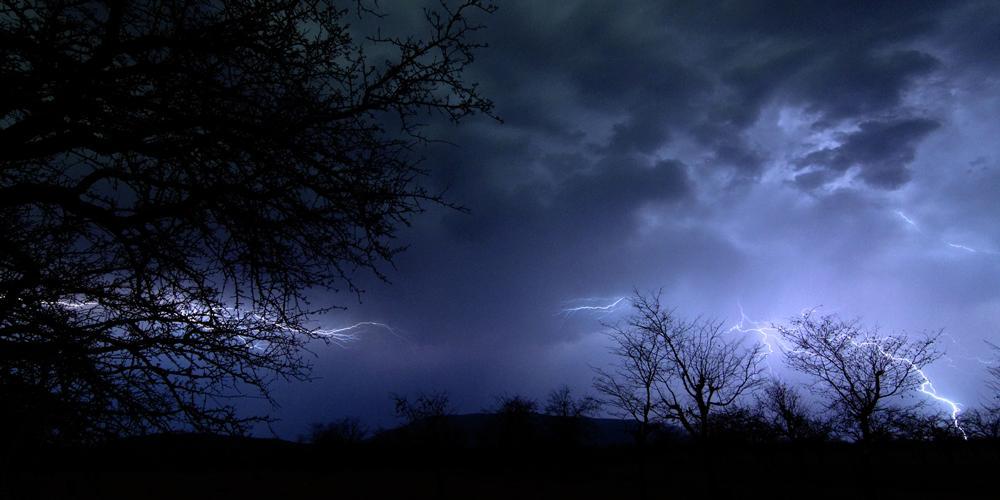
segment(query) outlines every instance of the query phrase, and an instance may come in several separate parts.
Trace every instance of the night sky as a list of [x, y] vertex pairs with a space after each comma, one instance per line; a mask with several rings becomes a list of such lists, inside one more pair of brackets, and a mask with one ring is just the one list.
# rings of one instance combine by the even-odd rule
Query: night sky
[[[985, 365], [991, 355], [985, 341], [1000, 342], [1000, 7], [994, 2], [818, 2], [503, 1], [479, 37], [487, 43], [467, 76], [495, 101], [502, 124], [484, 117], [453, 125], [432, 123], [426, 132], [455, 145], [436, 144], [423, 152], [429, 175], [420, 182], [470, 210], [466, 213], [432, 206], [399, 233], [399, 244], [410, 246], [387, 271], [391, 285], [362, 275], [362, 300], [346, 292], [317, 298], [348, 308], [316, 320], [327, 329], [373, 320], [393, 327], [358, 329], [358, 339], [346, 346], [313, 345], [314, 382], [275, 385], [277, 434], [288, 439], [305, 432], [309, 423], [356, 415], [373, 427], [394, 425], [389, 393], [447, 391], [459, 412], [479, 412], [505, 391], [539, 399], [564, 382], [580, 393], [591, 390], [592, 368], [610, 363], [603, 324], [623, 320], [630, 308], [561, 314], [564, 307], [606, 305], [632, 292], [662, 289], [665, 302], [687, 317], [703, 315], [737, 323], [741, 312], [760, 322], [783, 321], [810, 307], [912, 334], [944, 328], [942, 345], [950, 355], [927, 369], [939, 392], [971, 408], [986, 400]], [[382, 3], [389, 28], [412, 29], [420, 16], [411, 2]], [[785, 371], [779, 354], [768, 359], [778, 377]]]

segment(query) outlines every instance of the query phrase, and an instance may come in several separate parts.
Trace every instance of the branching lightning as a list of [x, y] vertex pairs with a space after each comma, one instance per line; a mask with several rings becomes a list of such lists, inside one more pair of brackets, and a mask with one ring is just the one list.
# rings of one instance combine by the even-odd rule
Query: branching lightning
[[[932, 382], [925, 374], [920, 367], [914, 365], [910, 360], [903, 358], [889, 357], [895, 361], [908, 363], [911, 369], [924, 380], [920, 387], [920, 391], [926, 395], [938, 401], [947, 405], [951, 410], [951, 419], [957, 429], [962, 433], [963, 437], [967, 439], [965, 431], [960, 424], [958, 416], [961, 412], [961, 408], [959, 404], [938, 394]], [[971, 247], [967, 245], [956, 243], [950, 241], [940, 240], [944, 244], [951, 248], [972, 254], [979, 254], [1000, 255], [1000, 252], [988, 250], [982, 250]], [[911, 226], [919, 230], [919, 227], [915, 221], [907, 216], [901, 211], [897, 210], [896, 214]], [[884, 355], [888, 355], [879, 345], [878, 347], [880, 352]], [[976, 358], [976, 361], [982, 363], [983, 360]]]
[[[362, 321], [346, 327], [310, 330], [289, 326], [283, 322], [267, 318], [258, 314], [254, 313], [253, 318], [285, 332], [293, 334], [302, 333], [309, 333], [329, 340], [339, 345], [344, 345], [358, 339], [357, 334], [368, 328], [377, 328], [385, 330], [397, 337], [402, 338], [396, 330], [385, 323], [370, 321]], [[201, 323], [207, 323], [207, 318], [212, 314], [220, 316], [225, 319], [234, 319], [242, 315], [238, 309], [220, 306], [204, 305], [188, 302], [179, 303], [179, 312], [189, 319]], [[68, 310], [94, 309], [100, 306], [99, 302], [79, 300], [59, 300], [50, 305]], [[233, 337], [244, 344], [244, 346], [252, 350], [261, 350], [265, 348], [263, 341], [249, 339], [241, 334]]]
[[730, 332], [734, 332], [747, 333], [751, 332], [756, 334], [760, 337], [760, 341], [766, 348], [768, 354], [773, 354], [775, 351], [774, 345], [772, 345], [772, 341], [779, 341], [778, 337], [771, 335], [778, 330], [772, 326], [764, 326], [759, 322], [751, 320], [745, 313], [741, 303], [738, 303], [740, 314], [740, 320], [729, 329]]
[[[936, 401], [945, 405], [949, 408], [951, 421], [955, 428], [960, 432], [964, 439], [968, 439], [966, 433], [959, 420], [959, 416], [961, 412], [961, 404], [940, 395], [937, 391], [932, 381], [923, 370], [909, 359], [892, 355], [878, 342], [865, 342], [859, 343], [852, 340], [849, 342], [855, 347], [859, 348], [869, 346], [874, 346], [882, 356], [894, 362], [906, 364], [912, 372], [916, 374], [922, 380], [918, 390], [925, 395]], [[745, 314], [742, 305], [738, 303], [740, 314], [740, 321], [728, 330], [744, 333], [754, 333], [760, 338], [760, 342], [765, 346], [768, 354], [772, 354], [776, 351], [775, 346], [784, 353], [790, 351], [782, 345], [780, 337], [777, 336], [778, 330], [773, 324], [765, 325], [752, 320]], [[806, 314], [811, 310], [803, 310], [802, 315]]]
[[[870, 346], [874, 346], [880, 354], [895, 363], [903, 363], [920, 378], [921, 382], [918, 388], [919, 392], [934, 400], [947, 406], [950, 411], [950, 419], [955, 428], [960, 432], [964, 439], [968, 439], [959, 419], [961, 408], [960, 404], [939, 394], [929, 376], [911, 360], [906, 358], [895, 356], [885, 350], [879, 341], [857, 342], [850, 340], [853, 346], [859, 348]], [[757, 336], [766, 349], [764, 356], [772, 355], [778, 352], [784, 353], [791, 352], [782, 342], [778, 335], [779, 330], [773, 322], [763, 323], [753, 320], [745, 313], [742, 304], [738, 302], [740, 317], [739, 321], [730, 328], [729, 332], [751, 333]], [[578, 312], [593, 311], [604, 313], [612, 311], [628, 299], [621, 296], [612, 302], [602, 305], [590, 305], [576, 306], [562, 309], [561, 313], [567, 315]], [[800, 314], [807, 315], [814, 309], [804, 309]], [[900, 216], [915, 226], [915, 224], [899, 211]]]
[[856, 347], [873, 346], [877, 348], [880, 354], [886, 358], [898, 363], [903, 363], [909, 366], [910, 370], [918, 375], [923, 380], [918, 390], [922, 393], [937, 401], [946, 405], [950, 408], [950, 414], [952, 422], [955, 428], [959, 430], [964, 439], [968, 441], [968, 437], [958, 418], [961, 411], [959, 404], [938, 394], [932, 382], [922, 369], [911, 360], [907, 358], [895, 356], [885, 351], [880, 342], [868, 342], [858, 343], [851, 341], [852, 345]]
[[369, 321], [362, 321], [346, 327], [327, 329], [322, 329], [314, 331], [313, 333], [320, 336], [331, 339], [335, 342], [342, 343], [352, 341], [357, 339], [356, 332], [362, 331], [366, 328], [371, 327], [379, 328], [385, 330], [394, 335], [401, 338], [397, 331], [390, 326], [384, 323]]

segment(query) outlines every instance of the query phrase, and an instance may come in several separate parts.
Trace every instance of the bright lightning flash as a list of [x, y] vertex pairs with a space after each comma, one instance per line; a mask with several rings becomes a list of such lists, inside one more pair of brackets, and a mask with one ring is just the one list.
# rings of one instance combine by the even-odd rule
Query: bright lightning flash
[[773, 354], [775, 351], [772, 341], [780, 340], [773, 334], [777, 334], [777, 329], [772, 326], [764, 326], [760, 323], [752, 320], [746, 315], [741, 304], [738, 303], [740, 314], [740, 321], [729, 329], [730, 332], [735, 332], [746, 333], [751, 332], [757, 334], [760, 338], [761, 343], [765, 346], [768, 354]]
[[[873, 341], [860, 343], [853, 341], [849, 342], [856, 348], [874, 346], [882, 356], [894, 362], [906, 364], [912, 372], [916, 373], [922, 381], [918, 389], [922, 393], [934, 400], [945, 405], [949, 408], [951, 421], [955, 428], [960, 432], [964, 439], [968, 439], [967, 435], [959, 420], [959, 416], [961, 412], [961, 404], [940, 395], [934, 386], [932, 381], [923, 370], [911, 360], [906, 358], [895, 356], [887, 352], [879, 342]], [[753, 333], [759, 336], [761, 343], [767, 348], [767, 354], [774, 354], [776, 344], [782, 352], [790, 352], [787, 348], [781, 344], [781, 340], [777, 335], [778, 329], [773, 326], [765, 326], [748, 318], [743, 310], [742, 305], [738, 304], [740, 311], [740, 321], [728, 330], [744, 333]], [[809, 310], [804, 310], [802, 314], [807, 314]]]
[[594, 311], [599, 312], [610, 312], [616, 309], [621, 303], [628, 301], [627, 297], [621, 297], [608, 304], [604, 305], [587, 305], [565, 308], [561, 310], [561, 314], [567, 315], [567, 316], [577, 312]]
[[384, 323], [369, 321], [364, 321], [345, 327], [330, 329], [322, 329], [312, 332], [315, 334], [332, 340], [337, 343], [346, 343], [357, 339], [357, 332], [365, 329], [371, 327], [379, 328], [385, 330], [399, 338], [399, 334], [392, 327]]
[[[330, 340], [339, 345], [344, 345], [358, 339], [357, 334], [368, 328], [377, 328], [385, 330], [398, 337], [402, 338], [397, 331], [385, 323], [370, 321], [362, 321], [346, 327], [313, 330], [310, 333]], [[205, 318], [211, 312], [229, 318], [238, 317], [240, 312], [235, 308], [211, 306], [206, 308], [193, 304], [188, 304], [180, 307], [181, 313], [192, 320], [199, 321]], [[52, 303], [56, 306], [68, 310], [96, 309], [100, 304], [93, 301], [71, 300], [60, 300]], [[304, 333], [308, 331], [301, 328], [289, 326], [282, 322], [266, 318], [257, 314], [252, 314], [256, 319], [289, 333]], [[242, 342], [248, 348], [254, 350], [262, 350], [264, 347], [260, 341], [250, 340], [240, 334], [234, 337]]]
[[933, 399], [950, 407], [950, 414], [952, 422], [955, 428], [959, 430], [964, 439], [968, 441], [968, 437], [958, 418], [961, 411], [959, 404], [938, 394], [932, 382], [922, 369], [911, 360], [907, 358], [894, 356], [884, 350], [882, 345], [878, 342], [874, 342], [856, 343], [852, 341], [851, 343], [857, 347], [874, 345], [882, 356], [895, 362], [903, 363], [909, 366], [909, 369], [916, 373], [923, 380], [918, 390]]

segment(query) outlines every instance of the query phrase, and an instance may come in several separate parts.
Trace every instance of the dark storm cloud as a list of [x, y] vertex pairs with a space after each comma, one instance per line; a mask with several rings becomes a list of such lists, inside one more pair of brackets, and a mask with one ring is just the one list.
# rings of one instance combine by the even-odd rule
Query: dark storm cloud
[[[932, 56], [904, 44], [933, 31], [943, 3], [923, 3], [904, 10], [875, 2], [863, 2], [846, 9], [842, 4], [786, 2], [697, 4], [651, 5], [641, 2], [589, 2], [550, 6], [515, 4], [509, 7], [525, 14], [502, 17], [495, 28], [505, 36], [494, 44], [481, 71], [489, 81], [502, 82], [500, 107], [508, 124], [536, 129], [557, 137], [582, 139], [579, 125], [572, 116], [583, 109], [606, 114], [610, 133], [594, 146], [609, 155], [637, 154], [653, 155], [680, 138], [694, 139], [714, 168], [733, 168], [752, 181], [770, 156], [746, 139], [746, 129], [754, 125], [764, 107], [776, 100], [798, 105], [815, 114], [815, 128], [873, 119], [878, 114], [897, 114], [904, 92], [918, 79], [933, 72], [940, 63]], [[504, 107], [507, 97], [518, 104]]]
[[662, 160], [650, 165], [639, 159], [626, 157], [609, 157], [603, 159], [595, 165], [594, 172], [578, 174], [566, 182], [557, 201], [562, 204], [561, 209], [567, 211], [581, 211], [586, 214], [609, 212], [617, 216], [628, 214], [641, 204], [651, 201], [668, 201], [680, 198], [687, 194], [689, 187], [684, 164], [675, 160]]
[[[928, 134], [939, 127], [940, 123], [933, 120], [916, 118], [887, 121], [868, 121], [860, 123], [858, 131], [840, 135], [840, 146], [813, 151], [796, 162], [800, 167], [814, 166], [826, 170], [809, 173], [800, 185], [808, 188], [817, 186], [822, 182], [827, 182], [835, 178], [834, 172], [842, 173], [855, 165], [861, 168], [859, 176], [867, 184], [873, 187], [889, 189], [899, 188], [909, 180], [910, 173], [907, 167], [914, 160], [916, 144]], [[796, 178], [796, 182], [800, 182], [801, 175]]]
[[[432, 207], [399, 236], [409, 248], [396, 259], [390, 285], [371, 282], [361, 304], [351, 304], [342, 321], [378, 320], [394, 325], [405, 340], [373, 333], [350, 350], [321, 355], [313, 389], [324, 396], [322, 409], [310, 410], [313, 398], [298, 392], [285, 413], [286, 428], [353, 413], [387, 424], [388, 392], [448, 389], [464, 412], [482, 409], [500, 391], [526, 392], [535, 397], [562, 381], [584, 390], [590, 383], [589, 366], [606, 362], [599, 321], [617, 318], [559, 315], [567, 300], [615, 298], [632, 290], [663, 287], [670, 301], [686, 313], [724, 316], [741, 306], [758, 319], [782, 319], [812, 305], [913, 330], [941, 326], [970, 343], [999, 338], [1000, 302], [995, 284], [1000, 281], [1000, 239], [999, 152], [992, 137], [1000, 133], [997, 46], [1000, 41], [1000, 11], [990, 2], [663, 2], [631, 1], [503, 2], [480, 36], [491, 46], [478, 54], [471, 75], [496, 102], [503, 124], [480, 118], [455, 126], [434, 122], [427, 132], [455, 145], [434, 145], [426, 150], [427, 184], [469, 212]], [[418, 16], [391, 16], [385, 20], [408, 32]], [[412, 2], [382, 3], [387, 12], [412, 10]], [[975, 255], [948, 246], [949, 242], [982, 250]], [[946, 379], [939, 391], [957, 391]]]
[[930, 55], [912, 50], [896, 51], [885, 54], [874, 53], [879, 44], [872, 44], [876, 46], [846, 47], [829, 54], [818, 53], [814, 56], [819, 60], [805, 69], [792, 85], [792, 92], [810, 109], [821, 112], [828, 123], [879, 112], [894, 108], [900, 104], [902, 94], [915, 78], [927, 74], [937, 66], [937, 61]]
[[761, 105], [766, 97], [778, 95], [784, 99], [793, 99], [823, 113], [828, 121], [849, 118], [858, 114], [881, 110], [898, 104], [901, 92], [917, 77], [935, 69], [937, 62], [930, 55], [911, 49], [899, 49], [901, 45], [934, 30], [945, 2], [918, 2], [904, 8], [886, 2], [825, 2], [774, 1], [770, 2], [723, 2], [712, 4], [679, 2], [666, 17], [706, 47], [717, 47], [708, 55], [716, 57], [725, 80], [748, 107], [739, 115], [746, 119], [754, 116], [753, 108]]
[[987, 73], [994, 73], [1000, 61], [1000, 18], [997, 14], [997, 4], [987, 1], [980, 2], [963, 2], [946, 15], [942, 22], [946, 27], [939, 34], [938, 42], [942, 43], [962, 66], [978, 68]]

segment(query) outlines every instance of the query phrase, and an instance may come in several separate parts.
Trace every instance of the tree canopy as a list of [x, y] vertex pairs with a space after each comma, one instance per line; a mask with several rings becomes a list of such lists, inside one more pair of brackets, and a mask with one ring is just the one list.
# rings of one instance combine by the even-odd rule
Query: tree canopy
[[786, 353], [787, 362], [790, 367], [814, 378], [813, 389], [826, 398], [828, 407], [839, 419], [844, 431], [861, 441], [868, 441], [889, 433], [888, 429], [920, 403], [907, 403], [901, 400], [929, 382], [920, 369], [944, 355], [936, 347], [938, 334], [915, 339], [902, 334], [883, 335], [874, 327], [865, 327], [857, 320], [844, 320], [832, 315], [818, 317], [810, 312], [792, 320], [790, 326], [778, 326], [779, 333], [790, 346]]
[[229, 399], [253, 392], [265, 395], [273, 377], [304, 379], [308, 367], [299, 348], [322, 335], [307, 320], [333, 304], [309, 305], [311, 289], [359, 290], [354, 281], [359, 270], [376, 273], [400, 248], [393, 240], [396, 228], [439, 196], [421, 187], [417, 147], [423, 140], [419, 118], [429, 112], [457, 121], [473, 113], [492, 114], [492, 103], [463, 77], [476, 49], [477, 14], [493, 12], [494, 6], [475, 0], [426, 10], [426, 31], [397, 37], [355, 28], [352, 21], [381, 24], [383, 13], [363, 2], [230, 0], [139, 2], [120, 1], [0, 2], [0, 222], [0, 394], [8, 431], [41, 439], [78, 439], [185, 427], [205, 431], [241, 432], [258, 417], [238, 416]]

